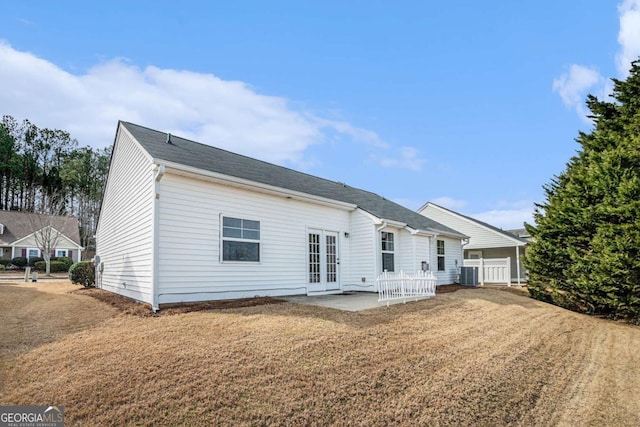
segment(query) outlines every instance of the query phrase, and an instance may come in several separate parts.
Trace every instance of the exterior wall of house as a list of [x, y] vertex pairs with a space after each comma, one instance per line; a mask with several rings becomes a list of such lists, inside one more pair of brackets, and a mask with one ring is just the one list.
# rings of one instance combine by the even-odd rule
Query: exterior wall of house
[[[51, 256], [56, 256], [57, 250], [62, 250], [71, 251], [71, 257], [75, 263], [79, 260], [80, 250], [79, 246], [62, 234], [58, 239], [54, 252]], [[34, 236], [29, 236], [16, 242], [14, 246], [13, 257], [18, 257], [23, 256], [23, 251], [28, 257], [28, 249], [37, 249], [38, 245]], [[11, 249], [8, 249], [9, 253], [6, 257], [11, 258]]]
[[127, 131], [120, 127], [116, 139], [96, 235], [96, 251], [103, 266], [102, 272], [97, 279], [97, 285], [103, 288], [151, 304], [153, 299], [152, 284], [153, 259], [152, 254], [153, 232], [153, 193], [154, 173], [151, 159], [132, 138]]
[[[482, 258], [490, 259], [493, 258], [505, 258], [510, 257], [511, 269], [511, 279], [513, 283], [517, 282], [517, 272], [516, 247], [505, 247], [503, 248], [491, 248], [479, 250], [471, 250], [475, 252], [480, 251], [482, 252]], [[525, 247], [520, 247], [520, 275], [521, 281], [526, 279], [526, 275], [522, 261], [525, 253]], [[469, 259], [469, 250], [465, 248], [464, 253], [465, 259]]]
[[349, 239], [345, 239], [349, 242], [349, 257], [345, 260], [348, 266], [348, 274], [344, 276], [344, 290], [376, 291], [377, 265], [377, 242], [375, 229], [376, 227], [369, 215], [357, 209], [350, 214], [350, 224]]
[[427, 236], [412, 233], [405, 229], [396, 229], [395, 232], [397, 236], [396, 265], [396, 271], [402, 270], [407, 273], [414, 273], [422, 269], [422, 261], [427, 262], [429, 268], [433, 269], [436, 266], [430, 262], [431, 252], [431, 238]]
[[469, 242], [464, 249], [493, 248], [497, 248], [516, 245], [515, 241], [503, 236], [496, 232], [467, 219], [430, 205], [428, 205], [425, 209], [419, 212], [422, 215], [434, 220], [470, 237]]
[[[343, 286], [361, 275], [353, 272], [349, 251], [361, 244], [350, 230], [352, 213], [348, 210], [230, 186], [198, 179], [166, 173], [160, 183], [159, 216], [158, 292], [160, 304], [205, 300], [238, 298], [268, 295], [273, 296], [303, 294], [307, 293], [309, 278], [308, 229], [338, 233], [340, 282]], [[260, 262], [222, 261], [222, 216], [260, 221]], [[345, 231], [350, 233], [349, 243], [344, 235]]]
[[[439, 285], [456, 283], [458, 279], [459, 269], [462, 265], [463, 255], [462, 245], [460, 240], [443, 236], [438, 236], [432, 239], [431, 251], [432, 257], [431, 270], [435, 272], [438, 279], [437, 284]], [[438, 271], [437, 248], [437, 240], [443, 240], [445, 247], [445, 269], [442, 271]]]

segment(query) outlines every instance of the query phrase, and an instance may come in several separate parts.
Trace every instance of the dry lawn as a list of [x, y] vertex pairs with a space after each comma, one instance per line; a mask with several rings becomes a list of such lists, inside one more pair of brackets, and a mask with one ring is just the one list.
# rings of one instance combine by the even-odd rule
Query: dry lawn
[[78, 293], [69, 294], [72, 285], [40, 282], [37, 286], [0, 284], [0, 404], [63, 404], [68, 425], [521, 425], [640, 425], [640, 328], [576, 314], [514, 294], [491, 289], [463, 289], [427, 300], [356, 313], [285, 303], [154, 316]]

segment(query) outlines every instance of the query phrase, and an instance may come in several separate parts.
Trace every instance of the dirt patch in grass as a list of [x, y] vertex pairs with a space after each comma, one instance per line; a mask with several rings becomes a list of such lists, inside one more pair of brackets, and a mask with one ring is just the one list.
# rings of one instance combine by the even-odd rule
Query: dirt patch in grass
[[[68, 425], [380, 425], [640, 425], [640, 329], [574, 313], [518, 295], [490, 289], [462, 289], [430, 299], [360, 312], [346, 312], [313, 306], [285, 303], [153, 317], [117, 315], [121, 311], [86, 295], [62, 294], [67, 301], [56, 305], [80, 322], [86, 322], [84, 329], [61, 324], [58, 337], [32, 342], [29, 334], [14, 330], [27, 343], [28, 351], [14, 352], [6, 346], [0, 349], [11, 361], [11, 368], [1, 365], [0, 401], [4, 404], [52, 403], [64, 405]], [[5, 304], [0, 312], [5, 319], [14, 316], [17, 308]], [[102, 310], [112, 313], [96, 323], [95, 315]], [[37, 305], [44, 292], [36, 292], [31, 297]], [[3, 298], [18, 298], [9, 294], [17, 288], [9, 287]], [[48, 315], [49, 319], [63, 314], [53, 309]], [[28, 316], [22, 327], [31, 328]], [[0, 339], [6, 339], [7, 331], [1, 330]]]
[[181, 314], [198, 311], [219, 310], [283, 303], [284, 301], [269, 297], [261, 297], [233, 300], [210, 301], [206, 302], [175, 304], [161, 304], [159, 313], [154, 313], [149, 304], [141, 303], [117, 294], [100, 289], [92, 288], [82, 288], [73, 291], [73, 293], [92, 297], [109, 305], [119, 310], [121, 313], [143, 317], [160, 316]]
[[462, 289], [476, 289], [473, 287], [466, 286], [455, 284], [451, 284], [449, 285], [444, 285], [436, 286], [436, 295], [441, 294], [455, 292]]

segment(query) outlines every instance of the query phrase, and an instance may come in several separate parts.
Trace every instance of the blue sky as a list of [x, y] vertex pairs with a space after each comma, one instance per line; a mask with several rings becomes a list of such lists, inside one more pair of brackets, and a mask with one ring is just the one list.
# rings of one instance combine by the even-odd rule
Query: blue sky
[[591, 129], [583, 107], [586, 94], [607, 95], [610, 77], [624, 78], [631, 60], [640, 56], [640, 0], [614, 2], [569, 0], [526, 2], [485, 1], [429, 2], [321, 1], [224, 2], [190, 1], [87, 2], [7, 1], [0, 16], [0, 113], [29, 119], [40, 126], [66, 129], [84, 146], [103, 147], [112, 143], [119, 118], [372, 191], [415, 210], [429, 200], [505, 228], [515, 228], [531, 218], [534, 202], [543, 200], [542, 186], [558, 173], [579, 147], [574, 141], [578, 131]]

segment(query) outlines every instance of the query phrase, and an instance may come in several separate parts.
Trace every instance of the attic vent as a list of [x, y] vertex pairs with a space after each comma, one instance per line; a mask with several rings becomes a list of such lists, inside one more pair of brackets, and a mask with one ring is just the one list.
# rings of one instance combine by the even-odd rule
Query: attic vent
[[168, 144], [172, 144], [171, 135], [170, 133], [167, 133], [166, 143]]

